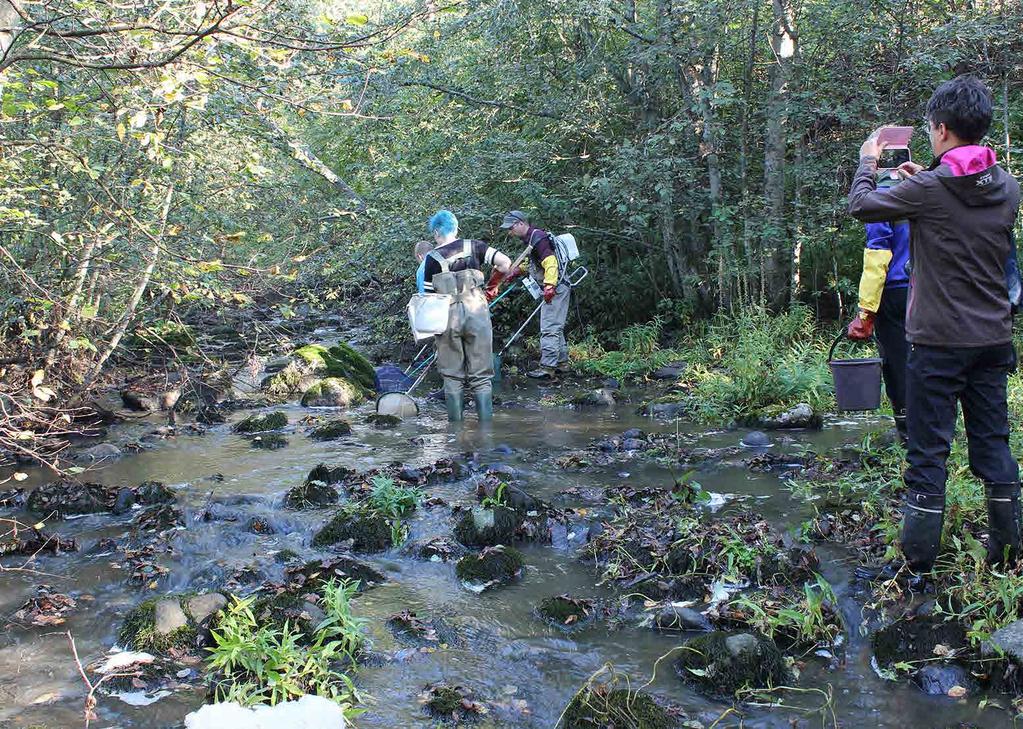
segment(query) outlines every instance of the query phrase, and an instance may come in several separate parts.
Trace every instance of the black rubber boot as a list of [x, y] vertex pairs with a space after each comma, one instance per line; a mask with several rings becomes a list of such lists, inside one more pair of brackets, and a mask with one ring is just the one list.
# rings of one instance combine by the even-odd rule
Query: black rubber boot
[[944, 511], [944, 496], [924, 494], [911, 491], [907, 493], [901, 537], [901, 546], [907, 565], [914, 573], [921, 574], [931, 570], [939, 553]]
[[988, 517], [988, 553], [987, 560], [990, 565], [995, 566], [1014, 562], [1020, 557], [1020, 483], [1001, 484], [989, 483], [985, 485]]
[[493, 416], [492, 393], [491, 389], [474, 393], [474, 399], [477, 415], [480, 422], [490, 421]]
[[463, 420], [464, 401], [463, 400], [463, 387], [461, 383], [450, 380], [445, 380], [444, 385], [444, 395], [448, 418], [449, 422], [458, 422]]
[[894, 418], [896, 431], [900, 442], [903, 447], [908, 446], [908, 435], [906, 419], [906, 415], [903, 414], [899, 415], [895, 415]]

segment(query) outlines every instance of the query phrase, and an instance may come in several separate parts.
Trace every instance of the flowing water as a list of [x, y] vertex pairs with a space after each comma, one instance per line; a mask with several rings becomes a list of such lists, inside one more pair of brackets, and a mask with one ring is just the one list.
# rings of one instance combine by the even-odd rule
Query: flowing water
[[[527, 568], [519, 582], [478, 596], [458, 584], [452, 563], [422, 562], [394, 552], [365, 558], [388, 576], [388, 582], [356, 598], [355, 613], [367, 618], [374, 652], [393, 657], [361, 668], [356, 682], [368, 699], [359, 727], [423, 727], [437, 724], [424, 716], [418, 696], [426, 684], [441, 681], [472, 687], [476, 698], [493, 706], [488, 726], [551, 727], [579, 687], [608, 661], [631, 682], [682, 706], [707, 725], [757, 727], [832, 726], [831, 713], [806, 715], [799, 709], [824, 704], [822, 692], [786, 694], [784, 707], [746, 707], [738, 714], [682, 686], [668, 660], [656, 661], [680, 642], [678, 637], [627, 624], [610, 629], [601, 621], [569, 634], [539, 621], [531, 611], [542, 598], [566, 592], [579, 598], [608, 595], [595, 585], [594, 569], [577, 555], [584, 535], [569, 533], [550, 546], [525, 545]], [[585, 448], [594, 438], [631, 428], [696, 435], [700, 447], [736, 446], [742, 432], [701, 431], [691, 424], [649, 420], [632, 414], [634, 404], [603, 412], [536, 407], [537, 390], [525, 387], [509, 391], [490, 428], [479, 428], [470, 415], [463, 429], [449, 429], [439, 405], [427, 405], [421, 418], [391, 430], [377, 430], [361, 422], [369, 407], [349, 414], [355, 433], [339, 442], [310, 441], [296, 422], [310, 411], [288, 405], [290, 446], [278, 451], [256, 451], [227, 425], [214, 426], [203, 436], [178, 436], [86, 474], [88, 480], [128, 486], [153, 478], [176, 488], [187, 524], [171, 538], [172, 552], [159, 558], [170, 571], [158, 591], [168, 592], [212, 586], [236, 569], [254, 565], [265, 574], [280, 574], [273, 553], [289, 547], [312, 559], [311, 536], [330, 511], [290, 512], [279, 507], [282, 494], [322, 461], [363, 470], [397, 461], [421, 466], [442, 457], [473, 451], [479, 463], [510, 465], [521, 488], [558, 505], [605, 509], [558, 494], [565, 488], [622, 484], [669, 487], [673, 473], [642, 459], [576, 472], [559, 469], [553, 462], [567, 450]], [[84, 687], [71, 658], [64, 628], [72, 630], [83, 662], [94, 661], [114, 645], [121, 617], [148, 593], [129, 585], [116, 554], [92, 549], [101, 538], [126, 536], [131, 516], [101, 514], [50, 525], [78, 539], [79, 553], [39, 559], [34, 568], [47, 575], [10, 573], [0, 576], [0, 613], [10, 615], [43, 582], [78, 599], [79, 608], [63, 627], [7, 629], [0, 651], [0, 727], [80, 727]], [[850, 566], [840, 550], [820, 550], [823, 571], [842, 599], [849, 630], [844, 664], [831, 668], [826, 660], [810, 657], [798, 686], [832, 691], [831, 709], [843, 727], [945, 727], [968, 721], [982, 727], [1009, 726], [1005, 713], [967, 701], [926, 697], [906, 682], [885, 683], [870, 667], [869, 641], [856, 633], [860, 610], [849, 594]], [[703, 467], [695, 476], [708, 491], [756, 498], [756, 508], [780, 528], [795, 527], [810, 514], [806, 505], [793, 499], [776, 476], [751, 473], [738, 458]], [[175, 727], [204, 700], [202, 689], [178, 691], [148, 706], [132, 706], [115, 697], [101, 697], [99, 727]], [[408, 607], [423, 617], [442, 618], [459, 639], [431, 653], [402, 649], [383, 625], [389, 616]], [[887, 427], [877, 420], [832, 422], [819, 433], [795, 433], [776, 439], [775, 450], [824, 449], [861, 439], [865, 429]], [[447, 508], [421, 509], [413, 523], [412, 538], [451, 534]], [[472, 477], [427, 489], [452, 504], [474, 502], [475, 485]], [[224, 514], [232, 511], [237, 520], [203, 522], [193, 518], [211, 499]], [[249, 517], [268, 517], [277, 533], [259, 536], [245, 529]], [[154, 428], [152, 422], [119, 427], [114, 437], [131, 440]], [[45, 475], [36, 473], [28, 484], [41, 482]]]

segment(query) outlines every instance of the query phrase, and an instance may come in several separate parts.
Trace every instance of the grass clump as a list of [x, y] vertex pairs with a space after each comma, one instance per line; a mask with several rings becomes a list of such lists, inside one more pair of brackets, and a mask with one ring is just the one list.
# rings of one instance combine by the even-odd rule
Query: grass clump
[[641, 376], [684, 357], [681, 351], [674, 349], [662, 349], [659, 343], [662, 334], [663, 322], [659, 317], [644, 324], [635, 324], [623, 330], [617, 337], [618, 349], [606, 350], [595, 337], [590, 337], [570, 348], [570, 359], [578, 364], [580, 371], [612, 377], [622, 382], [627, 377]]
[[207, 661], [207, 669], [213, 677], [212, 691], [215, 701], [234, 701], [245, 706], [264, 704], [272, 705], [308, 694], [322, 696], [340, 704], [349, 718], [359, 713], [353, 708], [359, 697], [351, 677], [340, 669], [342, 665], [354, 666], [355, 658], [365, 642], [363, 621], [352, 615], [350, 601], [357, 588], [355, 583], [332, 580], [322, 588], [320, 604], [326, 616], [309, 638], [287, 621], [282, 625], [260, 623], [252, 610], [252, 598], [236, 599], [227, 608], [218, 628], [213, 631], [214, 646]]
[[275, 411], [264, 415], [251, 415], [236, 423], [233, 428], [236, 433], [251, 433], [262, 432], [281, 429], [288, 424], [288, 419], [285, 413], [279, 411]]
[[387, 519], [391, 529], [392, 542], [394, 546], [400, 546], [405, 537], [405, 529], [402, 519], [416, 509], [422, 501], [423, 494], [417, 487], [398, 485], [393, 478], [378, 476], [372, 478], [372, 489], [367, 499], [367, 504], [377, 513]]

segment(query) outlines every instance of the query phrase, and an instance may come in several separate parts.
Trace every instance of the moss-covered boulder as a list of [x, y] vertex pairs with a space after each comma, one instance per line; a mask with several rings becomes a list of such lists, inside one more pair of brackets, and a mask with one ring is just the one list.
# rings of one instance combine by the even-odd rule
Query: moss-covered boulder
[[326, 507], [337, 503], [339, 495], [336, 489], [324, 481], [316, 480], [308, 480], [302, 484], [289, 489], [285, 494], [283, 502], [286, 508], [297, 510]]
[[319, 559], [289, 566], [284, 570], [288, 583], [305, 590], [320, 590], [328, 581], [336, 579], [358, 582], [358, 591], [362, 592], [386, 581], [386, 577], [377, 570], [347, 554], [338, 554], [323, 559]]
[[299, 631], [308, 640], [312, 639], [317, 628], [325, 616], [322, 610], [304, 597], [305, 592], [298, 590], [285, 590], [274, 594], [264, 595], [255, 600], [252, 606], [253, 615], [261, 625], [270, 625], [278, 629], [283, 627], [285, 623]]
[[351, 425], [347, 420], [341, 419], [332, 419], [315, 427], [308, 433], [311, 439], [320, 441], [335, 440], [352, 434], [352, 429]]
[[108, 512], [125, 513], [135, 505], [155, 505], [175, 502], [175, 491], [158, 481], [146, 481], [133, 488], [64, 480], [42, 485], [29, 494], [26, 501], [26, 508], [35, 514], [44, 516], [54, 513], [62, 517], [73, 515]]
[[325, 463], [320, 463], [311, 470], [305, 479], [308, 481], [320, 481], [327, 484], [337, 484], [345, 481], [358, 475], [357, 470], [342, 466], [331, 466]]
[[505, 506], [497, 506], [490, 508], [475, 506], [464, 513], [454, 528], [454, 535], [458, 542], [466, 546], [480, 547], [511, 543], [522, 520], [518, 512]]
[[648, 694], [610, 686], [606, 684], [590, 684], [576, 694], [566, 709], [559, 725], [560, 729], [594, 729], [598, 728], [623, 729], [673, 729], [680, 725], [677, 720]]
[[542, 620], [558, 627], [565, 628], [577, 627], [589, 621], [594, 614], [595, 604], [593, 600], [582, 598], [573, 598], [568, 595], [559, 595], [542, 599], [536, 608], [536, 614]]
[[289, 442], [285, 436], [279, 433], [265, 433], [267, 434], [253, 436], [249, 444], [254, 448], [266, 450], [275, 450], [286, 447]]
[[758, 633], [717, 631], [688, 640], [684, 645], [681, 656], [674, 665], [681, 679], [706, 695], [717, 698], [733, 698], [738, 690], [745, 688], [764, 689], [785, 683], [790, 675], [781, 652], [773, 641]]
[[317, 344], [306, 345], [297, 349], [286, 365], [273, 367], [275, 371], [262, 381], [261, 388], [268, 395], [274, 398], [285, 398], [296, 393], [304, 392], [320, 378], [344, 378], [366, 390], [372, 390], [374, 386], [374, 368], [368, 360], [348, 345], [341, 343], [330, 347]]
[[391, 429], [395, 428], [402, 423], [402, 418], [395, 415], [374, 413], [367, 417], [367, 422], [377, 429]]
[[351, 547], [354, 551], [372, 553], [386, 550], [392, 546], [392, 529], [388, 519], [375, 511], [353, 507], [348, 507], [339, 511], [314, 537], [312, 543], [315, 548], [351, 541]]
[[877, 664], [884, 669], [898, 662], [919, 663], [936, 659], [935, 647], [939, 645], [946, 646], [954, 651], [966, 646], [968, 642], [965, 628], [956, 621], [945, 621], [928, 617], [920, 617], [913, 620], [898, 620], [876, 631], [871, 638], [872, 647]]
[[188, 651], [194, 651], [208, 643], [209, 630], [213, 627], [221, 610], [226, 604], [226, 598], [217, 592], [201, 595], [179, 594], [145, 600], [133, 609], [125, 618], [119, 632], [118, 643], [126, 649], [154, 653], [164, 653], [173, 648]]
[[460, 580], [481, 590], [511, 581], [520, 575], [524, 564], [524, 556], [516, 549], [502, 545], [486, 548], [479, 553], [465, 556], [456, 563], [456, 575]]
[[253, 433], [277, 430], [285, 427], [288, 423], [288, 419], [285, 413], [279, 411], [275, 411], [262, 415], [251, 415], [241, 420], [232, 427], [235, 433]]
[[342, 377], [329, 377], [316, 382], [305, 391], [301, 400], [301, 404], [306, 407], [347, 407], [360, 404], [366, 399], [367, 395], [364, 389], [352, 381]]

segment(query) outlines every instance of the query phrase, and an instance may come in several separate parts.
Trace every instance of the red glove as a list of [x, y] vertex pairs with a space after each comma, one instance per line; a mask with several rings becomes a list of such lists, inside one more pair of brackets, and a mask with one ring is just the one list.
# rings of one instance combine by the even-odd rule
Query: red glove
[[504, 275], [504, 280], [510, 283], [524, 274], [524, 270], [519, 266], [510, 269], [508, 273]]
[[505, 276], [498, 271], [494, 270], [486, 284], [485, 289], [485, 296], [487, 301], [491, 302], [497, 297], [501, 283], [505, 280]]
[[847, 336], [850, 340], [859, 341], [864, 341], [870, 339], [873, 334], [875, 315], [873, 312], [860, 310], [859, 314], [848, 327], [847, 332]]
[[552, 284], [547, 284], [544, 288], [543, 296], [545, 303], [550, 304], [555, 296], [556, 292], [556, 286]]

